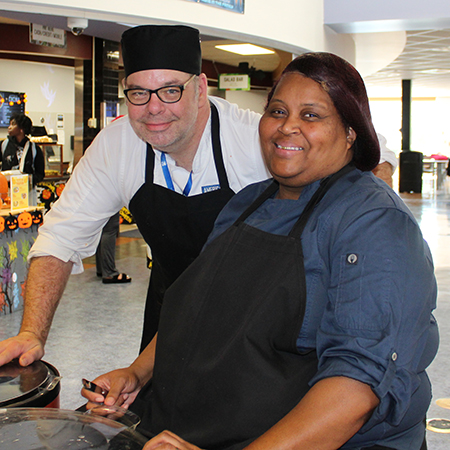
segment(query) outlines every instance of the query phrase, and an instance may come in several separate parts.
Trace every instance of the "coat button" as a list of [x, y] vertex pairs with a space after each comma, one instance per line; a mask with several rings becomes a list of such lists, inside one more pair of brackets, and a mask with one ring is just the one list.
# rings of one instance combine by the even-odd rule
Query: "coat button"
[[358, 259], [358, 256], [355, 254], [348, 254], [347, 257], [347, 262], [350, 264], [356, 264]]

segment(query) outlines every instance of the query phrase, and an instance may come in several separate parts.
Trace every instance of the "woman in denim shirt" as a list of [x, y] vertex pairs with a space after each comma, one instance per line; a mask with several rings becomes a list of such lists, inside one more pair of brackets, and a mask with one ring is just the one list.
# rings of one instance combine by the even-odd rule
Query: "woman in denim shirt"
[[304, 54], [290, 63], [269, 95], [266, 111], [259, 126], [264, 158], [274, 179], [247, 187], [230, 201], [218, 218], [206, 248], [166, 293], [158, 336], [131, 366], [99, 377], [96, 382], [110, 393], [106, 397], [82, 391], [89, 400], [130, 405], [143, 385], [152, 380], [153, 400], [144, 410], [141, 431], [159, 434], [146, 445], [146, 449], [340, 449], [426, 449], [424, 418], [431, 398], [431, 387], [425, 370], [437, 352], [438, 332], [432, 313], [437, 298], [431, 254], [411, 213], [394, 192], [370, 172], [379, 162], [379, 144], [370, 117], [368, 101], [363, 81], [355, 69], [339, 57], [326, 53]]

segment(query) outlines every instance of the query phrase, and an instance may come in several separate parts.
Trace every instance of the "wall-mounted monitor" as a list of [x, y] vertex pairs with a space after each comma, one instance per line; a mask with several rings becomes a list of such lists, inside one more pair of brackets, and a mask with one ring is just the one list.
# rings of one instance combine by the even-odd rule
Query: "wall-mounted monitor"
[[7, 128], [9, 125], [10, 117], [14, 114], [25, 113], [26, 93], [21, 93], [4, 91], [0, 91], [0, 128]]

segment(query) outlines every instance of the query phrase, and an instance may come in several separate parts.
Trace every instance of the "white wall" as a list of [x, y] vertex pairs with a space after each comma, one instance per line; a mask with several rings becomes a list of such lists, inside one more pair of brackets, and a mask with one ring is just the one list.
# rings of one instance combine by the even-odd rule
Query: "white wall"
[[356, 51], [356, 57], [355, 66], [363, 77], [370, 75], [387, 66], [399, 56], [403, 51], [407, 40], [405, 31], [395, 31], [397, 32], [373, 33], [360, 33], [351, 35], [355, 43]]
[[[32, 120], [34, 125], [44, 125], [50, 135], [52, 129], [55, 134], [62, 131], [64, 136], [63, 143], [64, 147], [64, 161], [72, 161], [73, 153], [70, 149], [70, 136], [74, 134], [74, 111], [75, 107], [74, 68], [41, 63], [6, 60], [0, 60], [0, 90], [27, 93], [26, 113]], [[57, 114], [64, 114], [64, 129], [57, 129]], [[6, 138], [7, 129], [0, 127], [0, 139]]]
[[[450, 129], [448, 125], [448, 112], [450, 109], [450, 98], [414, 98], [413, 96], [411, 110], [411, 150], [418, 151], [428, 156], [439, 153], [450, 157]], [[400, 98], [382, 99], [371, 98], [370, 105], [374, 125], [377, 131], [384, 135], [387, 140], [387, 146], [393, 150], [398, 154], [401, 150], [401, 131], [402, 103]]]
[[249, 91], [230, 91], [225, 92], [225, 97], [229, 102], [238, 104], [242, 109], [249, 109], [256, 112], [262, 114], [267, 100], [268, 91], [261, 90]]

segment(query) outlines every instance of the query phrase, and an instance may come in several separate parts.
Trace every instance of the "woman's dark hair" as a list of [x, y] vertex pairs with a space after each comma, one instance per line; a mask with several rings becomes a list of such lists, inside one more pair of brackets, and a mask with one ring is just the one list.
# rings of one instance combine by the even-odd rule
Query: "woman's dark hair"
[[27, 116], [19, 113], [20, 114], [13, 114], [10, 118], [10, 124], [13, 119], [20, 129], [22, 129], [25, 135], [29, 135], [31, 133], [32, 127], [32, 123], [31, 119]]
[[[353, 146], [353, 161], [359, 170], [370, 171], [378, 165], [380, 157], [380, 151], [378, 139], [372, 122], [367, 94], [363, 80], [357, 70], [348, 62], [334, 54], [318, 52], [319, 53], [305, 53], [290, 62], [284, 70], [280, 79], [287, 73], [299, 73], [319, 83], [328, 94], [340, 116], [345, 128], [352, 127], [358, 137]], [[280, 80], [279, 79], [269, 94], [267, 105], [268, 105]]]

